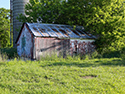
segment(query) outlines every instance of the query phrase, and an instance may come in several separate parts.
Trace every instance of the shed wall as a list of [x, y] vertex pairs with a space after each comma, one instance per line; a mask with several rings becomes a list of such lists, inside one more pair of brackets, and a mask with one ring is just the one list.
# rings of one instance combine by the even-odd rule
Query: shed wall
[[78, 54], [85, 55], [86, 53], [90, 53], [94, 51], [95, 47], [93, 44], [93, 42], [96, 40], [89, 40], [91, 39], [86, 40], [88, 39], [84, 40], [76, 39], [71, 39], [70, 42], [70, 53], [71, 55]]
[[17, 43], [17, 52], [19, 56], [25, 56], [23, 57], [33, 58], [33, 36], [31, 32], [30, 34], [30, 32], [26, 25], [25, 24], [22, 30], [22, 32]]
[[70, 40], [68, 39], [64, 39], [50, 38], [46, 38], [36, 37], [35, 40], [35, 48], [36, 52], [35, 50], [36, 55], [36, 59], [41, 59], [39, 58], [43, 57], [47, 55], [51, 55], [56, 54], [59, 56], [59, 54], [63, 54], [64, 57], [65, 55], [69, 50], [70, 48]]

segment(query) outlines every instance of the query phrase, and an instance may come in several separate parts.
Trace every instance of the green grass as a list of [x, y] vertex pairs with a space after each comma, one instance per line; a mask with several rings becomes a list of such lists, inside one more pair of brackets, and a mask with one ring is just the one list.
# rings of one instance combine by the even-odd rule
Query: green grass
[[116, 58], [106, 59], [108, 58], [102, 59], [82, 60], [78, 58], [74, 58], [68, 57], [68, 59], [59, 58], [53, 59], [44, 59], [40, 61], [27, 61], [15, 60], [17, 59], [7, 62], [0, 62], [0, 94], [16, 94], [14, 93], [21, 94], [125, 94], [125, 61], [124, 61], [120, 58]]

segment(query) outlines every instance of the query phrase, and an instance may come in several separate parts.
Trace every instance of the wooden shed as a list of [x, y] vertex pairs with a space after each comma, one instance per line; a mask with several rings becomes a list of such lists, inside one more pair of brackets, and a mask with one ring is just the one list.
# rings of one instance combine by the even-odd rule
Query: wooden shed
[[19, 56], [22, 56], [33, 59], [40, 59], [40, 57], [43, 57], [47, 55], [52, 55], [50, 54], [56, 53], [57, 55], [62, 54], [64, 57], [66, 53], [69, 53], [70, 55], [77, 54], [83, 54], [89, 53], [93, 51], [94, 51], [95, 46], [93, 44], [95, 38], [96, 37], [91, 34], [87, 32], [85, 32], [83, 27], [81, 26], [77, 26], [75, 29], [71, 26], [67, 25], [51, 24], [29, 23], [25, 23], [23, 24], [17, 39], [16, 41], [17, 47], [17, 52]]

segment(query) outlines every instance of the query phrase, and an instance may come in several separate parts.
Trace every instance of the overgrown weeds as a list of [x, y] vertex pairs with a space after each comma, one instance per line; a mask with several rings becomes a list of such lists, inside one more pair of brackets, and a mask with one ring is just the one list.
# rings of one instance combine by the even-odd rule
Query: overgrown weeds
[[82, 60], [88, 60], [93, 59], [108, 58], [120, 58], [125, 59], [125, 52], [123, 48], [121, 51], [117, 51], [106, 53], [102, 52], [104, 53], [99, 53], [96, 51], [95, 51], [91, 53], [89, 53], [85, 55], [81, 55], [79, 54], [72, 56], [68, 54], [65, 56], [65, 59], [61, 54], [60, 56], [56, 56], [58, 55], [54, 53], [50, 55], [44, 55], [44, 58], [42, 55], [40, 60], [44, 61], [45, 60], [51, 61], [56, 60], [61, 60], [66, 59], [71, 60], [79, 60], [77, 61]]
[[2, 53], [0, 50], [0, 62], [4, 62], [8, 59], [8, 55], [7, 57], [6, 53]]
[[3, 55], [3, 54], [7, 56], [9, 58], [7, 59], [17, 58], [18, 57], [17, 52], [18, 51], [14, 48], [3, 48], [1, 49], [0, 50], [1, 54]]
[[121, 57], [124, 61], [125, 63], [125, 48], [123, 48], [121, 53]]

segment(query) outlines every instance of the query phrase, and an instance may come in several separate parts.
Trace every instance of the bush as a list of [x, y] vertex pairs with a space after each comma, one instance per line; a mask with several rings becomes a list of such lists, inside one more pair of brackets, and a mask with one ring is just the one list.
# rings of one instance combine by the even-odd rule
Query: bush
[[124, 48], [122, 48], [121, 53], [121, 57], [124, 61], [125, 59], [125, 46]]
[[3, 48], [1, 49], [0, 50], [1, 54], [6, 54], [9, 59], [11, 59], [17, 57], [17, 50], [14, 48]]
[[8, 59], [7, 55], [2, 53], [1, 51], [0, 54], [0, 63], [2, 61], [3, 62], [7, 60]]

